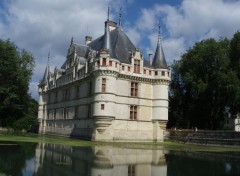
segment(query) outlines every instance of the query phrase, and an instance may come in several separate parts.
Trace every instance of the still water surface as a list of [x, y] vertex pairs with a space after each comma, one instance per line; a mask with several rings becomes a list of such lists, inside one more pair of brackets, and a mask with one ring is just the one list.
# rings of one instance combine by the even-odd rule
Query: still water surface
[[28, 143], [8, 144], [0, 143], [0, 176], [10, 175], [13, 176], [91, 176], [171, 176], [202, 176], [213, 175], [217, 176], [226, 175], [240, 175], [240, 154], [238, 153], [231, 154], [217, 153], [174, 151], [158, 150], [132, 149], [109, 147], [104, 146], [84, 147], [74, 147], [51, 144], [46, 144], [42, 143], [36, 144]]

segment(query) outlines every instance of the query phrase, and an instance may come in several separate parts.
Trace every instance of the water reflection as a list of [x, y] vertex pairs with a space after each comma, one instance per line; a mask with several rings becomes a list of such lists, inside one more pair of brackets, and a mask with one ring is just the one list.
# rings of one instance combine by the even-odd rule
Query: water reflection
[[29, 143], [13, 144], [0, 144], [0, 175], [3, 176], [7, 175], [28, 176], [94, 176], [161, 176], [172, 175], [176, 176], [181, 175], [188, 176], [213, 175], [240, 175], [240, 154], [238, 153], [227, 154], [221, 153], [213, 153], [174, 151], [154, 150], [132, 149], [108, 147], [104, 146], [86, 147], [74, 147], [51, 144], [33, 144]]
[[35, 174], [40, 175], [49, 176], [62, 175], [103, 176], [146, 176], [167, 175], [167, 166], [165, 160], [165, 152], [160, 150], [150, 150], [130, 149], [126, 149], [106, 147], [70, 147], [51, 144], [39, 144], [36, 150], [36, 169]]

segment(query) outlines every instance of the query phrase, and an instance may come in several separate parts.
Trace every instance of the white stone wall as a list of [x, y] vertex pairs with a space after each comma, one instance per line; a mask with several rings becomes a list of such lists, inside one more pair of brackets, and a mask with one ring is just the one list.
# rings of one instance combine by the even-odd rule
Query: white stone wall
[[155, 120], [168, 120], [168, 85], [160, 84], [158, 84], [153, 86], [153, 107], [152, 112], [153, 110], [152, 119]]
[[152, 141], [153, 139], [153, 127], [152, 122], [148, 122], [129, 120], [114, 120], [112, 126], [113, 124], [113, 132], [114, 130], [113, 139], [115, 141]]

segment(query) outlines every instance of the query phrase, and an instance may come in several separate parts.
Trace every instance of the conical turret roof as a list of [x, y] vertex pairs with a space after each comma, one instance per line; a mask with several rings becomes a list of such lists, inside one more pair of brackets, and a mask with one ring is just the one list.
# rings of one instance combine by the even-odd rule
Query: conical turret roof
[[156, 50], [152, 65], [152, 67], [162, 69], [166, 69], [168, 68], [167, 65], [165, 58], [164, 52], [163, 51], [161, 39], [160, 34], [160, 27], [159, 25], [158, 41]]

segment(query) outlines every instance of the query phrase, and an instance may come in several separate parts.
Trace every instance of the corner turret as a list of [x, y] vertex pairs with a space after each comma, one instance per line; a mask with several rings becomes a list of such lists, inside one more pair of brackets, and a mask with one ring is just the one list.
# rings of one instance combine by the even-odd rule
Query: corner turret
[[163, 51], [161, 39], [160, 32], [160, 24], [159, 26], [158, 37], [158, 41], [156, 50], [154, 58], [152, 64], [153, 67], [157, 69], [168, 69], [167, 62], [166, 64], [165, 56]]

